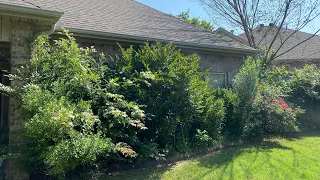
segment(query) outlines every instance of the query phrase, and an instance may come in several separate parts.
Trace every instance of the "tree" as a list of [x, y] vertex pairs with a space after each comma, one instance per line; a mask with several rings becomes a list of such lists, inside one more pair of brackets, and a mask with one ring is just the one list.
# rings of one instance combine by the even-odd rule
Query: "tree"
[[213, 27], [210, 22], [208, 22], [204, 20], [200, 20], [200, 18], [198, 17], [190, 18], [190, 9], [189, 9], [185, 12], [181, 12], [180, 14], [176, 15], [176, 17], [190, 24], [193, 24], [197, 26], [202, 29], [209, 31], [212, 31], [213, 29]]
[[[227, 0], [223, 1], [219, 0], [198, 0], [203, 6], [210, 16], [214, 17], [224, 23], [230, 25], [243, 31], [250, 47], [258, 48], [262, 40], [256, 40], [253, 33], [253, 29], [261, 24], [269, 24], [273, 26], [272, 31], [265, 31], [263, 35], [265, 37], [271, 37], [270, 43], [265, 47], [264, 58], [264, 62], [268, 64], [275, 59], [287, 53], [315, 36], [320, 30], [320, 29], [310, 36], [305, 39], [303, 39], [283, 52], [279, 52], [282, 47], [287, 44], [288, 40], [294, 36], [299, 31], [305, 27], [320, 14], [319, 8], [320, 0], [239, 0]], [[280, 42], [278, 47], [272, 50], [276, 41]], [[288, 29], [292, 29], [289, 32]]]

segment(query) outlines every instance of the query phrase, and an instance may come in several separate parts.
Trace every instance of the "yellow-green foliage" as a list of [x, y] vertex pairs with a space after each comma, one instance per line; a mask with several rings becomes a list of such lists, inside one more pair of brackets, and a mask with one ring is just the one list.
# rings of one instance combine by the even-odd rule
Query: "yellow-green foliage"
[[[96, 51], [92, 48], [83, 49], [78, 46], [74, 38], [65, 32], [65, 37], [58, 40], [52, 41], [46, 36], [39, 36], [32, 45], [32, 57], [29, 64], [25, 67], [18, 70], [18, 73], [10, 76], [12, 80], [20, 81], [19, 86], [15, 86], [10, 89], [5, 87], [0, 89], [7, 93], [13, 95], [21, 104], [20, 110], [22, 118], [26, 120], [23, 136], [24, 140], [21, 149], [24, 149], [21, 153], [27, 168], [34, 172], [39, 172], [62, 177], [68, 172], [80, 167], [98, 165], [98, 160], [107, 159], [111, 156], [116, 156], [117, 150], [115, 143], [121, 143], [122, 141], [118, 139], [114, 139], [112, 135], [116, 133], [121, 133], [118, 129], [112, 129], [112, 126], [122, 126], [134, 128], [129, 136], [133, 138], [137, 131], [145, 129], [143, 121], [144, 113], [135, 102], [126, 101], [124, 96], [116, 93], [116, 88], [112, 91], [111, 78], [105, 78], [104, 75], [108, 69], [104, 64], [103, 55], [99, 59], [95, 59], [90, 55]], [[134, 157], [135, 151], [131, 149], [131, 146], [127, 145], [127, 152], [119, 152], [129, 157]], [[98, 111], [105, 115], [108, 119], [100, 119]], [[94, 108], [98, 101], [104, 103], [97, 109]]]

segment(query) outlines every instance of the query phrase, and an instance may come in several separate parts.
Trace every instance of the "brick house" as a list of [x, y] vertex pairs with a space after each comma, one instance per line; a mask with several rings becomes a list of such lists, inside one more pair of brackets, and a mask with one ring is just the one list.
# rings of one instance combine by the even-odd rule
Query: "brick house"
[[[295, 68], [300, 68], [307, 64], [312, 64], [316, 65], [320, 68], [320, 36], [312, 34], [294, 30], [287, 28], [283, 28], [280, 32], [279, 36], [275, 41], [272, 47], [273, 50], [279, 50], [278, 55], [283, 54], [276, 58], [273, 63], [275, 65], [284, 65], [290, 69]], [[255, 41], [256, 44], [261, 47], [265, 47], [270, 44], [278, 29], [275, 25], [271, 24], [270, 23], [268, 27], [262, 24], [252, 30]], [[229, 32], [222, 28], [220, 28], [215, 31], [220, 34], [223, 34], [241, 43], [244, 43], [248, 45], [245, 33], [238, 35], [238, 36], [234, 34]]]
[[[278, 55], [283, 54], [275, 59], [275, 65], [285, 65], [291, 68], [300, 68], [307, 64], [314, 64], [320, 67], [320, 36], [307, 33], [300, 31], [293, 30], [288, 28], [283, 28], [280, 32], [279, 37], [275, 41], [272, 47], [275, 50], [279, 49]], [[256, 42], [260, 42], [258, 43], [263, 47], [271, 43], [272, 39], [277, 31], [279, 29], [274, 25], [270, 23], [268, 27], [262, 24], [253, 30], [253, 34]], [[246, 35], [242, 34], [238, 36], [244, 40]]]
[[[5, 76], [5, 71], [9, 71], [14, 72], [16, 67], [26, 64], [30, 57], [29, 44], [28, 39], [41, 34], [51, 34], [58, 37], [57, 31], [61, 30], [62, 26], [72, 32], [81, 46], [95, 46], [98, 51], [103, 52], [108, 55], [112, 55], [119, 52], [117, 43], [122, 45], [139, 44], [147, 41], [152, 42], [159, 41], [164, 43], [172, 42], [186, 54], [195, 53], [199, 54], [201, 58], [200, 64], [203, 70], [210, 69], [213, 86], [227, 86], [231, 84], [234, 76], [238, 71], [242, 64], [245, 57], [252, 54], [257, 53], [257, 51], [244, 44], [226, 36], [213, 32], [202, 30], [193, 25], [187, 23], [132, 0], [59, 0], [0, 0], [0, 82], [4, 84], [13, 84], [17, 82], [9, 82]], [[0, 99], [1, 104], [0, 109], [0, 130], [2, 143], [19, 143], [19, 139], [17, 135], [25, 121], [17, 118], [17, 113], [14, 109], [15, 101], [1, 94]], [[20, 171], [13, 160], [8, 160], [6, 164], [6, 179], [29, 179], [28, 174]], [[0, 179], [1, 177], [1, 167], [0, 169]]]

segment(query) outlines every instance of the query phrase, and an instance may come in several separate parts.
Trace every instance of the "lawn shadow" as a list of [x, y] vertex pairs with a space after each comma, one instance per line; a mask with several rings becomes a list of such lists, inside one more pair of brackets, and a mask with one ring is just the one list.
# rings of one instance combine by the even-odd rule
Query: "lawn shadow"
[[[311, 132], [293, 133], [286, 136], [282, 136], [279, 138], [267, 138], [262, 141], [256, 141], [240, 146], [224, 148], [224, 149], [215, 151], [203, 156], [201, 155], [193, 159], [197, 164], [192, 164], [204, 168], [202, 169], [192, 176], [195, 179], [205, 179], [214, 175], [215, 179], [223, 179], [227, 177], [229, 179], [237, 179], [238, 172], [240, 171], [245, 174], [246, 179], [254, 179], [257, 174], [257, 168], [262, 167], [268, 167], [269, 178], [276, 179], [283, 176], [277, 171], [279, 167], [289, 170], [285, 173], [296, 173], [296, 167], [299, 166], [299, 158], [298, 158], [300, 151], [294, 146], [285, 146], [283, 140], [295, 140], [310, 137], [320, 137], [320, 132], [312, 131]], [[170, 171], [175, 165], [175, 163], [171, 164], [163, 165], [161, 167], [140, 169], [132, 171], [126, 171], [115, 174], [105, 175], [103, 179], [112, 179], [116, 180], [131, 179], [135, 180], [136, 179], [160, 179], [166, 176], [168, 171]], [[278, 152], [286, 154], [285, 158], [293, 158], [288, 161], [281, 156], [276, 155]], [[266, 170], [260, 169], [261, 173]], [[241, 158], [243, 156], [247, 157], [245, 159]], [[239, 160], [235, 160], [239, 157]], [[187, 180], [190, 177], [186, 177]], [[283, 150], [285, 151], [278, 151]]]
[[[163, 174], [171, 169], [177, 164], [174, 163], [170, 163], [172, 164], [168, 164], [160, 165], [156, 167], [153, 166], [140, 168], [136, 169], [126, 170], [119, 169], [118, 171], [114, 171], [110, 173], [107, 173], [100, 177], [99, 179], [104, 180], [128, 180], [126, 179], [135, 180], [160, 180]], [[136, 175], [139, 174], [138, 176]]]
[[[282, 145], [276, 141], [264, 141], [260, 142], [256, 142], [249, 145], [245, 145], [241, 146], [225, 148], [225, 149], [213, 152], [204, 156], [198, 157], [199, 165], [200, 167], [213, 168], [221, 168], [221, 166], [223, 170], [220, 176], [221, 178], [227, 170], [228, 166], [233, 166], [233, 161], [239, 156], [244, 153], [254, 153], [255, 155], [252, 161], [253, 165], [258, 156], [258, 153], [263, 152], [270, 152], [274, 149], [278, 149], [291, 150], [291, 148]], [[161, 179], [164, 173], [171, 170], [177, 163], [172, 163], [163, 165], [156, 167], [151, 168], [151, 167], [140, 168], [133, 170], [123, 170], [119, 169], [119, 171], [115, 171], [111, 173], [103, 175], [100, 179], [107, 180], [111, 179], [114, 180], [121, 180], [125, 179], [138, 180], [142, 179], [146, 180], [151, 179]], [[204, 177], [212, 171], [207, 171], [202, 174], [199, 178]], [[140, 174], [137, 178], [136, 174]]]
[[209, 168], [214, 166], [219, 167], [223, 165], [227, 164], [231, 162], [240, 155], [245, 152], [253, 152], [257, 153], [262, 152], [267, 152], [272, 150], [273, 149], [277, 149], [292, 150], [290, 149], [292, 148], [281, 145], [279, 142], [275, 141], [262, 141], [264, 142], [249, 144], [251, 145], [245, 145], [237, 147], [227, 148], [226, 149], [207, 156], [201, 159], [199, 165], [202, 166], [207, 167]]
[[[270, 152], [274, 149], [292, 150], [292, 148], [281, 145], [279, 142], [275, 141], [263, 141], [259, 143], [256, 143], [258, 142], [249, 145], [245, 145], [238, 147], [228, 148], [224, 150], [217, 152], [214, 154], [208, 155], [204, 157], [199, 160], [199, 166], [211, 169], [214, 169], [221, 168], [222, 170], [218, 176], [217, 179], [223, 179], [223, 178], [226, 173], [228, 169], [228, 167], [230, 167], [228, 172], [230, 176], [229, 177], [234, 180], [233, 174], [234, 160], [238, 157], [242, 155], [244, 153], [253, 153], [254, 155], [250, 164], [248, 165], [247, 164], [242, 166], [244, 169], [246, 165], [247, 166], [252, 166], [258, 157], [258, 154], [262, 152], [267, 153], [265, 152]], [[211, 173], [211, 171], [207, 171], [209, 172], [203, 173], [199, 179], [204, 178], [207, 174]], [[249, 179], [250, 175], [250, 171], [246, 172], [246, 173]], [[268, 157], [267, 161], [269, 161], [271, 157]], [[248, 168], [247, 169], [250, 169], [250, 167]], [[245, 168], [244, 170], [247, 171]]]
[[293, 141], [309, 137], [320, 137], [320, 130], [316, 130], [312, 129], [313, 130], [304, 130], [301, 132], [292, 132], [284, 134], [283, 135], [282, 137], [287, 140], [292, 141]]

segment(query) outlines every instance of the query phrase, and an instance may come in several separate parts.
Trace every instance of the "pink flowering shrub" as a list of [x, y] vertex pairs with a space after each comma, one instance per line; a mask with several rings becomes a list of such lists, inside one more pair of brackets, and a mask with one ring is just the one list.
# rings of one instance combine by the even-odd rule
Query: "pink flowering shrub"
[[297, 128], [297, 123], [296, 123], [298, 115], [304, 112], [299, 108], [294, 108], [289, 105], [281, 96], [281, 90], [271, 86], [265, 85], [259, 85], [258, 94], [255, 99], [251, 99], [247, 100], [252, 104], [252, 110], [249, 116], [245, 129], [247, 136], [259, 136], [281, 134], [285, 132], [291, 131], [295, 131], [299, 128]]
[[293, 104], [289, 103], [288, 91], [290, 90], [287, 83], [283, 82], [288, 74], [289, 73], [282, 68], [278, 68], [271, 72], [268, 70], [264, 71], [260, 61], [252, 58], [248, 58], [240, 71], [236, 76], [234, 82], [234, 93], [238, 96], [239, 102], [235, 109], [235, 119], [237, 123], [237, 126], [233, 126], [240, 132], [242, 138], [262, 137], [263, 136], [278, 135], [283, 133], [297, 130], [297, 118], [303, 111], [299, 108], [295, 108]]

